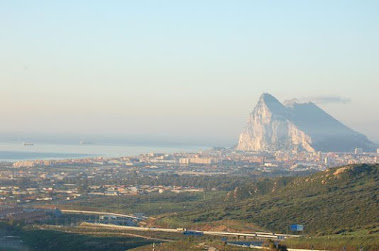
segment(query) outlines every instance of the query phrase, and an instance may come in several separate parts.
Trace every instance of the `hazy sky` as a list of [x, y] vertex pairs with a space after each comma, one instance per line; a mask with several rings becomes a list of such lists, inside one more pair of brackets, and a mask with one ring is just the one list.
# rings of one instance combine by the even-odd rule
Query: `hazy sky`
[[117, 135], [156, 135], [164, 137], [230, 144], [237, 141], [238, 135], [262, 92], [269, 92], [281, 100], [299, 98], [317, 101], [321, 107], [347, 125], [377, 141], [379, 135], [379, 1], [329, 1], [251, 1], [192, 0], [188, 1], [143, 1], [76, 1], [21, 1], [0, 1], [0, 133], [63, 133]]

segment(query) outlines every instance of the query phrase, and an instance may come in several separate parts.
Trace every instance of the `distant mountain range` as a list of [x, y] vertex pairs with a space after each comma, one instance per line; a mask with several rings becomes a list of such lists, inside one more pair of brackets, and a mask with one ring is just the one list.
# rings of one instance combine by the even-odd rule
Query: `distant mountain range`
[[246, 127], [240, 135], [237, 149], [249, 151], [276, 151], [280, 150], [287, 151], [304, 151], [313, 152], [317, 151], [330, 152], [350, 152], [357, 148], [361, 148], [366, 152], [375, 151], [378, 146], [372, 142], [365, 136], [349, 128], [334, 118], [312, 102], [302, 103], [295, 100], [287, 101], [283, 104], [270, 94], [264, 92], [261, 96], [256, 106], [250, 116]]

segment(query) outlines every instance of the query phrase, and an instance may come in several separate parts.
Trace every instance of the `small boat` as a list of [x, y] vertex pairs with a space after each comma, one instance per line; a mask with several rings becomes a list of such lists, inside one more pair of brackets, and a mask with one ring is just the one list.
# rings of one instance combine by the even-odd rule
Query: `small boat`
[[88, 145], [93, 143], [85, 140], [81, 140], [80, 143], [82, 145]]

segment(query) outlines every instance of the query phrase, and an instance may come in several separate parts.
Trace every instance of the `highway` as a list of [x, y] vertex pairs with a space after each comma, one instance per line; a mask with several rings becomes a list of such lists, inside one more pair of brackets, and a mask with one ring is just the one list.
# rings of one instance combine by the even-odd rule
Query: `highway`
[[[293, 237], [300, 237], [300, 235], [277, 234], [276, 233], [264, 232], [243, 233], [239, 232], [234, 232], [212, 231], [205, 231], [191, 230], [187, 230], [190, 231], [201, 232], [205, 235], [220, 236], [246, 237], [252, 238], [273, 239], [283, 239]], [[87, 226], [105, 228], [112, 229], [127, 230], [146, 231], [150, 231], [183, 233], [186, 230], [182, 229], [159, 228], [151, 227], [144, 227], [122, 226], [109, 224], [91, 223], [83, 223], [83, 226]]]
[[[204, 235], [221, 236], [246, 237], [251, 238], [274, 239], [283, 239], [291, 237], [300, 237], [300, 235], [281, 234], [269, 232], [255, 232], [247, 233], [235, 232], [213, 231], [205, 231], [189, 230], [192, 231], [202, 232]], [[82, 224], [94, 227], [99, 227], [111, 229], [117, 229], [143, 231], [148, 231], [171, 232], [176, 232], [174, 233], [182, 232], [183, 234], [184, 230], [182, 229], [158, 228], [152, 227], [145, 227], [123, 226], [110, 224], [92, 223], [86, 223], [88, 222]], [[112, 215], [110, 216], [129, 218], [140, 220], [150, 218], [152, 217], [137, 217], [133, 215], [129, 215], [97, 211], [72, 210], [62, 210], [61, 209], [62, 213], [73, 214], [98, 215]]]

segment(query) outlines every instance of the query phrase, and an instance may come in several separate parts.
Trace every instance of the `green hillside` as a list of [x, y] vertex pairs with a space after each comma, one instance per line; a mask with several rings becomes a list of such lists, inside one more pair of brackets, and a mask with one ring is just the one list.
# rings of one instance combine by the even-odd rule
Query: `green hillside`
[[319, 233], [339, 233], [362, 229], [366, 229], [373, 233], [376, 229], [379, 217], [378, 203], [379, 179], [378, 173], [379, 165], [371, 165], [361, 164], [329, 169], [306, 177], [282, 178], [261, 181], [241, 188], [237, 188], [226, 196], [224, 206], [213, 209], [180, 214], [178, 217], [187, 221], [197, 222], [202, 221], [210, 221], [226, 219], [241, 220], [253, 223], [276, 232], [289, 232], [289, 224], [304, 224], [306, 233], [312, 234]]

